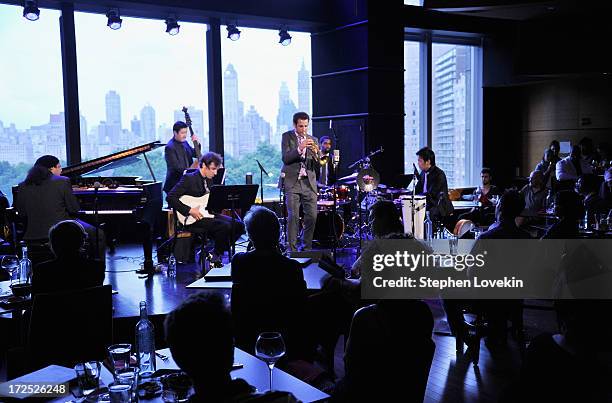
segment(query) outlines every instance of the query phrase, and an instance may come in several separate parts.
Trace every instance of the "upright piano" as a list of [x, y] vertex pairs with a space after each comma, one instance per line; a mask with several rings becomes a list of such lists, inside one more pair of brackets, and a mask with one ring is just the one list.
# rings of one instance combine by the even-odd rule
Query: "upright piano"
[[[80, 202], [81, 215], [89, 216], [88, 222], [99, 223], [111, 216], [134, 216], [141, 227], [144, 255], [144, 270], [149, 271], [153, 269], [152, 251], [152, 237], [151, 232], [155, 227], [162, 208], [162, 183], [157, 181], [148, 159], [146, 153], [162, 146], [160, 142], [156, 141], [88, 161], [63, 168], [62, 175], [71, 179], [74, 194]], [[119, 176], [108, 176], [103, 174], [115, 168], [132, 164], [140, 160], [139, 157], [143, 157], [150, 172], [152, 180], [145, 180], [136, 176], [123, 177]]]

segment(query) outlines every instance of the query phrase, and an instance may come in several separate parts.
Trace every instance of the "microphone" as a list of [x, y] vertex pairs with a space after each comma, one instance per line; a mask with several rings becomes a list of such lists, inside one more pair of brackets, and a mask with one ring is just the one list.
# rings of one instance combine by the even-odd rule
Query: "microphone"
[[333, 152], [333, 162], [334, 166], [337, 166], [339, 164], [340, 158], [340, 150], [338, 149], [334, 149]]
[[333, 126], [332, 127], [333, 123], [333, 121], [331, 118], [329, 121], [329, 130], [332, 130]]
[[266, 176], [271, 177], [272, 175], [266, 171], [260, 162], [256, 159], [256, 161], [260, 169]]
[[413, 173], [416, 179], [419, 175], [419, 174], [415, 164], [413, 163], [412, 162], [413, 168]]

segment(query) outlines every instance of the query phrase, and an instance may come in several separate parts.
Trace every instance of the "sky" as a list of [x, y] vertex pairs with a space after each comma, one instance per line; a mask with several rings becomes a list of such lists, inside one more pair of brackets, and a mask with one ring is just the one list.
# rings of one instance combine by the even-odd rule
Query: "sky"
[[[166, 33], [164, 21], [124, 17], [121, 29], [113, 32], [106, 25], [106, 15], [77, 13], [75, 15], [80, 110], [90, 128], [105, 119], [105, 94], [110, 90], [116, 90], [121, 98], [122, 126], [129, 129], [131, 120], [148, 103], [156, 109], [156, 123], [171, 126], [174, 119], [173, 112], [185, 105], [191, 105], [207, 111], [206, 51], [205, 42], [206, 25], [181, 22], [180, 34], [172, 37]], [[0, 69], [3, 77], [14, 77], [14, 80], [0, 80], [0, 120], [6, 125], [13, 123], [21, 130], [48, 122], [50, 113], [57, 113], [63, 110], [62, 72], [59, 26], [60, 11], [42, 9], [39, 21], [31, 22], [22, 17], [22, 6], [0, 5]], [[264, 119], [275, 125], [278, 108], [278, 92], [281, 81], [287, 81], [292, 97], [297, 105], [297, 73], [303, 60], [310, 71], [310, 34], [290, 32], [293, 38], [291, 45], [284, 47], [278, 43], [278, 31], [241, 28], [242, 34], [240, 40], [233, 42], [226, 38], [226, 28], [222, 26], [222, 69], [232, 62], [238, 73], [240, 99], [245, 102], [245, 111], [253, 104]]]

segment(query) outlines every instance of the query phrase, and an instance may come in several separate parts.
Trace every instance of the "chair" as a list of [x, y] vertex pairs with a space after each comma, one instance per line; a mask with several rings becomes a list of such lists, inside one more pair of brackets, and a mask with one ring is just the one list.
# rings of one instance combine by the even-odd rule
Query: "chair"
[[194, 240], [200, 243], [199, 252], [196, 256], [195, 261], [201, 268], [204, 275], [211, 268], [210, 262], [212, 258], [208, 244], [209, 243], [208, 232], [204, 230], [195, 228], [188, 228], [180, 223], [177, 217], [176, 210], [173, 209], [174, 224], [173, 228], [174, 232], [173, 236], [167, 241], [171, 242], [171, 249], [178, 262], [186, 262], [190, 261], [192, 250]]
[[111, 284], [102, 286], [57, 293], [39, 294], [34, 296], [32, 306], [26, 344], [26, 354], [28, 371], [33, 371], [51, 364], [70, 366], [86, 360], [103, 360], [107, 354], [106, 349], [112, 342], [113, 329], [112, 296]]

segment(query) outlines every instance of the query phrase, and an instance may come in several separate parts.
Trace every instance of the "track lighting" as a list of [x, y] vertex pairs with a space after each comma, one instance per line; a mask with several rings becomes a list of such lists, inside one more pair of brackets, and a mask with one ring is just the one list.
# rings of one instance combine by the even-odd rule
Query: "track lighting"
[[23, 14], [24, 15], [22, 16], [31, 21], [35, 21], [39, 19], [40, 11], [37, 6], [37, 1], [33, 0], [26, 0], [24, 4]]
[[113, 8], [108, 11], [106, 15], [108, 19], [107, 25], [110, 29], [115, 30], [116, 30], [120, 29], [122, 24], [122, 20], [119, 15], [119, 10], [115, 8]]
[[279, 38], [280, 36], [279, 43], [282, 44], [284, 46], [288, 46], [291, 42], [291, 37], [286, 29], [281, 29], [279, 32]]
[[168, 34], [173, 36], [178, 34], [180, 29], [180, 26], [174, 16], [169, 16], [166, 20], [165, 22], [167, 27], [166, 31]]
[[228, 38], [233, 41], [237, 41], [240, 37], [241, 32], [237, 27], [237, 26], [232, 24], [227, 26], [227, 33], [228, 31], [227, 38]]

